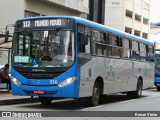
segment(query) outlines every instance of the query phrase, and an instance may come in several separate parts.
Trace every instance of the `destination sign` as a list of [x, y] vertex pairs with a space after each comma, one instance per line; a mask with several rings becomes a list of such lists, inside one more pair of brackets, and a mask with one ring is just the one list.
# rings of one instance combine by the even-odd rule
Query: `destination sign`
[[18, 21], [17, 26], [17, 28], [24, 28], [39, 27], [67, 27], [71, 26], [71, 20], [69, 19], [36, 19], [32, 20], [33, 19], [30, 20]]

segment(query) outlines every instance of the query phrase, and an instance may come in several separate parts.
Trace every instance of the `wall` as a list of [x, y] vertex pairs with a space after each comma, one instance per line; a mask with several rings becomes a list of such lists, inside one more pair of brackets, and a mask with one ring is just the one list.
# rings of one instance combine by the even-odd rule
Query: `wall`
[[26, 10], [41, 14], [42, 15], [67, 15], [76, 16], [80, 16], [81, 12], [76, 11], [71, 9], [69, 9], [65, 7], [63, 7], [59, 5], [55, 4], [50, 4], [52, 3], [36, 0], [25, 0], [24, 10]]
[[1, 4], [0, 2], [0, 31], [4, 31], [6, 26], [9, 24], [14, 24], [17, 19], [21, 17], [23, 17], [24, 14], [23, 9], [23, 5], [24, 1], [22, 0], [0, 0]]
[[124, 8], [124, 4], [123, 2], [125, 1], [121, 0], [106, 0], [105, 7], [106, 5], [105, 10], [105, 22], [104, 20], [105, 25], [121, 30], [123, 30], [123, 24]]

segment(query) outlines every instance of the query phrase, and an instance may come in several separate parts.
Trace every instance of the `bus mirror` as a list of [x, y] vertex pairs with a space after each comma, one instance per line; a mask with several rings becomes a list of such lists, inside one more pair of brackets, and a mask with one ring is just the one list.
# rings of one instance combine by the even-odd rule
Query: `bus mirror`
[[9, 35], [9, 31], [7, 30], [5, 33], [5, 43], [8, 42]]

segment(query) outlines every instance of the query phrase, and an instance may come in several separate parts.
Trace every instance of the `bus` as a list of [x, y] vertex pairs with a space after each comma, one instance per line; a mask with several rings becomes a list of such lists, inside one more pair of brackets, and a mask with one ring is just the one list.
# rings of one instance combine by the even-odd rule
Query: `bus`
[[156, 42], [155, 43], [155, 52], [154, 56], [155, 56], [154, 60], [155, 64], [155, 73], [154, 84], [156, 87], [158, 92], [159, 90], [160, 92], [160, 43]]
[[131, 97], [141, 97], [142, 91], [144, 89], [154, 85], [153, 78], [154, 80], [154, 63], [153, 59], [154, 47], [154, 43], [142, 38], [114, 29], [78, 17], [70, 16], [45, 16], [41, 17], [24, 18], [17, 20], [15, 24], [15, 28], [13, 37], [11, 73], [12, 79], [12, 94], [22, 96], [37, 96], [42, 104], [50, 104], [53, 99], [70, 98], [76, 99], [81, 98], [86, 98], [90, 105], [94, 106], [98, 105], [99, 101], [102, 96], [114, 93], [124, 93]]

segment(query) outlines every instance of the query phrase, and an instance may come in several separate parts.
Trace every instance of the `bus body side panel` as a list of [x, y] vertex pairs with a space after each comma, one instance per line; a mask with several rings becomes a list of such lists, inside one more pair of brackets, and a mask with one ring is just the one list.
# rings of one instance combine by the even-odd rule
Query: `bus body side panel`
[[154, 79], [153, 81], [154, 77], [154, 63], [148, 62], [143, 62], [145, 63], [141, 62], [144, 64], [143, 77], [142, 75], [143, 79], [143, 89], [145, 89], [153, 86], [154, 84]]
[[[82, 66], [81, 65], [80, 72], [80, 97], [84, 97], [91, 96], [92, 94], [93, 87], [95, 80], [99, 77], [101, 77], [103, 79], [104, 85], [103, 94], [108, 94], [121, 92], [134, 91], [136, 90], [138, 78], [141, 76], [143, 77], [143, 87], [144, 89], [152, 86], [153, 84], [153, 63], [140, 62], [128, 60], [117, 59], [101, 57], [97, 57], [93, 56], [91, 60]], [[89, 75], [90, 73], [91, 75], [91, 76]]]
[[[131, 80], [135, 82], [128, 81], [128, 83], [131, 83], [127, 85], [127, 91], [131, 91], [136, 90], [137, 84], [138, 79], [141, 78], [143, 82], [143, 89], [145, 89], [149, 87], [153, 86], [153, 74], [154, 76], [153, 69], [153, 63], [147, 62], [130, 61], [131, 65], [131, 68], [129, 69], [131, 72], [132, 73], [128, 76], [133, 79]], [[134, 85], [134, 90], [133, 88]]]
[[[126, 84], [127, 78], [128, 78], [124, 72], [121, 68], [123, 64], [123, 61], [119, 59], [114, 59], [101, 57], [97, 57], [93, 56], [91, 60], [87, 63], [82, 66], [81, 67], [81, 72], [80, 79], [81, 77], [80, 84], [80, 97], [82, 97], [91, 96], [92, 94], [93, 87], [95, 80], [99, 77], [101, 77], [103, 80], [104, 87], [103, 92], [103, 94], [107, 94], [111, 93], [122, 92], [126, 91]], [[127, 71], [128, 73], [128, 70]], [[90, 74], [92, 75], [89, 75]]]

